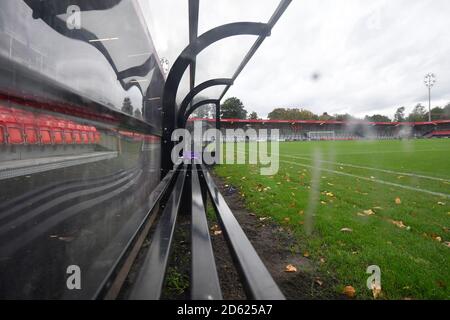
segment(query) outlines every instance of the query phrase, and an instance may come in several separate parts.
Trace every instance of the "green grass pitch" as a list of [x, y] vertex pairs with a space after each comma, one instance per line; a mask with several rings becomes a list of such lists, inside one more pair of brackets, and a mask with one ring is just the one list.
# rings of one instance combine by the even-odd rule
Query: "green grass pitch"
[[215, 172], [227, 182], [239, 188], [247, 207], [261, 217], [270, 217], [279, 224], [291, 230], [298, 241], [296, 251], [309, 253], [309, 258], [316, 262], [320, 272], [336, 280], [335, 290], [340, 293], [344, 286], [351, 285], [356, 289], [357, 298], [372, 298], [372, 292], [366, 288], [366, 268], [370, 265], [378, 265], [381, 269], [382, 299], [412, 299], [450, 299], [450, 139], [436, 140], [352, 141], [280, 142], [280, 165], [278, 173], [272, 176], [260, 176], [258, 165], [220, 165], [215, 167]]

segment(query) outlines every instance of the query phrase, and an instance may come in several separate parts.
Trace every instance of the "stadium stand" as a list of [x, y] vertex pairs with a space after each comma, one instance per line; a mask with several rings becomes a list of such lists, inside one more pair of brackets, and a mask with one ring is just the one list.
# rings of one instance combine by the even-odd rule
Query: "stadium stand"
[[[235, 138], [225, 137], [226, 129], [241, 129], [245, 130], [251, 128], [256, 130], [265, 129], [269, 131], [275, 129], [279, 129], [279, 141], [285, 141], [332, 140], [347, 140], [370, 139], [384, 140], [408, 138], [423, 138], [444, 137], [449, 136], [450, 128], [450, 120], [441, 120], [429, 122], [376, 122], [356, 121], [350, 122], [336, 121], [300, 120], [263, 120], [229, 119], [221, 119], [221, 131], [227, 141], [231, 139], [237, 141], [246, 141], [248, 138], [239, 133]], [[204, 128], [209, 128], [215, 119], [190, 118], [189, 122], [202, 121]]]

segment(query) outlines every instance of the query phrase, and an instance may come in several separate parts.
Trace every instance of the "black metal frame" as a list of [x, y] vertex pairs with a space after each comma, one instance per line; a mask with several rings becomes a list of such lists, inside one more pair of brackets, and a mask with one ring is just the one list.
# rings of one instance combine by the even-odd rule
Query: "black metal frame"
[[172, 133], [176, 126], [176, 122], [178, 110], [176, 104], [176, 97], [179, 85], [184, 73], [193, 60], [199, 53], [210, 45], [225, 38], [240, 35], [267, 35], [270, 31], [266, 23], [241, 22], [223, 25], [215, 28], [198, 37], [195, 41], [188, 45], [179, 56], [173, 65], [170, 71], [165, 85], [163, 97], [163, 127], [162, 150], [162, 173], [163, 177], [173, 166], [171, 162], [171, 152], [173, 145], [171, 138]]
[[184, 120], [186, 111], [194, 98], [202, 91], [208, 88], [213, 86], [226, 85], [233, 85], [233, 79], [223, 78], [219, 78], [217, 79], [212, 79], [204, 82], [193, 88], [184, 99], [181, 104], [178, 113], [178, 127], [184, 127]]
[[[160, 299], [162, 293], [173, 241], [173, 237], [178, 215], [191, 213], [191, 265], [190, 298], [197, 300], [219, 300], [223, 299], [221, 287], [217, 271], [206, 213], [207, 200], [211, 199], [216, 214], [246, 294], [249, 299], [264, 300], [281, 300], [285, 298], [229, 208], [215, 183], [206, 168], [202, 165], [193, 164], [189, 166], [185, 165], [181, 167], [172, 190], [165, 188], [167, 201], [162, 214], [151, 239], [151, 245], [145, 254], [144, 261], [138, 272], [137, 278], [132, 284], [127, 298], [135, 300], [151, 300]], [[172, 170], [168, 175], [175, 179]], [[189, 206], [183, 199], [189, 198]]]
[[216, 99], [208, 99], [199, 102], [195, 104], [185, 112], [183, 116], [183, 121], [179, 124], [181, 124], [180, 127], [185, 127], [187, 121], [190, 115], [197, 109], [205, 105], [212, 104], [214, 104], [217, 108], [217, 105], [220, 105], [220, 101]]
[[[263, 42], [270, 34], [272, 29], [292, 1], [293, 0], [281, 0], [277, 8], [267, 23], [243, 22], [232, 23], [220, 26], [212, 29], [197, 37], [198, 28], [199, 6], [199, 0], [189, 0], [189, 44], [178, 57], [174, 63], [169, 73], [164, 89], [163, 99], [162, 103], [163, 107], [163, 127], [162, 150], [162, 176], [172, 169], [171, 158], [171, 151], [174, 145], [171, 139], [171, 134], [176, 127], [184, 127], [188, 116], [197, 108], [207, 103], [198, 103], [192, 107], [192, 100], [200, 91], [210, 86], [222, 84], [226, 86], [219, 99], [215, 101], [216, 107], [216, 128], [220, 130], [220, 102], [236, 79], [253, 56]], [[195, 80], [196, 57], [203, 50], [212, 44], [227, 37], [237, 36], [238, 35], [252, 35], [259, 36], [236, 70], [231, 79], [213, 79], [205, 82], [194, 88]], [[177, 109], [176, 98], [180, 82], [186, 70], [190, 65], [190, 91], [183, 101], [180, 107]], [[190, 103], [191, 109], [187, 108]]]

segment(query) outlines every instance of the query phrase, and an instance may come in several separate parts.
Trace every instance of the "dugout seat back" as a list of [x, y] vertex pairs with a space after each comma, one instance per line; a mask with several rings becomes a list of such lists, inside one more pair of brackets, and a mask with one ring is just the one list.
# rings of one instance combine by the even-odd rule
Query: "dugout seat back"
[[50, 119], [46, 116], [41, 115], [37, 117], [37, 122], [39, 130], [39, 133], [40, 143], [44, 145], [49, 145], [53, 143], [52, 135], [51, 130], [51, 126], [52, 124]]

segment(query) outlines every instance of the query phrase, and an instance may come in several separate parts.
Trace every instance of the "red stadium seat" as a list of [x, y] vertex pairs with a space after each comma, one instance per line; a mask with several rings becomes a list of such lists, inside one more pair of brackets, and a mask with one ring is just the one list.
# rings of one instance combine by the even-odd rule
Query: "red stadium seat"
[[95, 136], [96, 130], [96, 128], [92, 126], [88, 126], [89, 130], [88, 136], [89, 134], [89, 140], [91, 144], [95, 144], [96, 142]]
[[74, 139], [76, 144], [82, 144], [82, 134], [83, 126], [76, 124], [75, 123], [75, 128], [76, 130], [74, 132]]
[[23, 127], [17, 120], [14, 114], [9, 110], [3, 107], [0, 111], [0, 125], [3, 129], [3, 140], [10, 144], [24, 144], [25, 140], [24, 139]]
[[25, 135], [26, 140], [27, 144], [38, 144], [39, 142], [38, 129], [36, 125], [36, 120], [34, 114], [29, 112], [25, 112], [23, 115], [23, 123]]
[[72, 144], [75, 142], [74, 131], [76, 128], [76, 124], [71, 121], [66, 121], [66, 125], [64, 131], [64, 135], [66, 144]]
[[63, 144], [64, 142], [63, 132], [64, 128], [64, 124], [60, 119], [53, 117], [49, 117], [51, 128], [52, 135], [54, 144]]
[[53, 143], [53, 141], [51, 131], [51, 120], [46, 116], [42, 116], [42, 115], [37, 117], [37, 122], [39, 130], [39, 133], [40, 143], [44, 145], [48, 145]]
[[88, 133], [89, 131], [88, 126], [82, 125], [80, 125], [81, 129], [81, 133], [82, 143], [85, 144], [89, 144], [89, 140]]
[[6, 134], [5, 126], [4, 128], [1, 124], [0, 126], [0, 144], [4, 144], [6, 143], [6, 139], [5, 132]]

